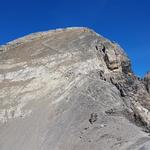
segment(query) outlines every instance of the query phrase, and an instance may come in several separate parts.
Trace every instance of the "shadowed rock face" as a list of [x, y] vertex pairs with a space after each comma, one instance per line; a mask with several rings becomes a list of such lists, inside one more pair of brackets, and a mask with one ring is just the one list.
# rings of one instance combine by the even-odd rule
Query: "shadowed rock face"
[[150, 72], [148, 72], [145, 76], [145, 78], [144, 78], [147, 91], [150, 93]]
[[150, 146], [150, 139], [147, 133], [142, 130], [149, 132], [150, 119], [149, 108], [150, 110], [149, 78], [147, 77], [143, 80], [139, 79], [132, 73], [130, 61], [119, 45], [108, 40], [97, 34], [92, 30], [85, 28], [68, 28], [32, 34], [16, 40], [0, 47], [0, 150], [92, 150], [142, 150], [140, 149], [148, 150]]

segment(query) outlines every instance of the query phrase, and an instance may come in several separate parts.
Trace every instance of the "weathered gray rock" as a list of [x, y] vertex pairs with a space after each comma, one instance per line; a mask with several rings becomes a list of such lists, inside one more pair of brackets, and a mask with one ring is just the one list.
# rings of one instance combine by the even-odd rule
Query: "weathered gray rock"
[[147, 91], [150, 93], [150, 72], [148, 72], [144, 78]]
[[147, 88], [149, 81], [146, 77], [146, 81], [140, 80], [132, 73], [130, 60], [118, 44], [112, 42], [106, 39], [87, 28], [68, 28], [32, 34], [16, 40], [0, 47], [0, 138], [0, 150], [92, 150], [137, 150], [144, 149], [148, 150], [150, 146], [150, 138], [145, 131], [149, 132], [150, 118], [149, 110], [150, 108], [150, 97]]

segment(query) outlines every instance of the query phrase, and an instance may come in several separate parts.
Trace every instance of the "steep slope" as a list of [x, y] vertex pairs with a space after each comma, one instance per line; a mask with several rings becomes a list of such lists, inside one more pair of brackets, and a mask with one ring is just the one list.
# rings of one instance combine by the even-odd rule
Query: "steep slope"
[[16, 40], [0, 47], [0, 138], [0, 150], [92, 150], [145, 150], [150, 148], [150, 137], [145, 131], [149, 132], [150, 114], [149, 116], [150, 101], [148, 76], [143, 81], [137, 77], [132, 73], [130, 61], [119, 45], [108, 40], [97, 34], [92, 30], [85, 28], [68, 28], [32, 34]]

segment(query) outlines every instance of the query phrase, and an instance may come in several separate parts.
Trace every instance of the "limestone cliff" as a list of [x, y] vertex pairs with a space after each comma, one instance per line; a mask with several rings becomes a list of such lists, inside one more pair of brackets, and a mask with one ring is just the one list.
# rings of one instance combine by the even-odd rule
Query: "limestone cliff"
[[150, 139], [148, 135], [150, 123], [150, 116], [149, 112], [150, 106], [150, 79], [148, 74], [143, 80], [139, 78], [132, 72], [131, 63], [124, 51], [118, 44], [110, 41], [99, 35], [92, 30], [85, 28], [67, 28], [43, 32], [35, 33], [16, 40], [0, 47], [0, 138], [0, 150], [92, 150], [139, 150], [144, 149], [148, 150], [150, 146]]

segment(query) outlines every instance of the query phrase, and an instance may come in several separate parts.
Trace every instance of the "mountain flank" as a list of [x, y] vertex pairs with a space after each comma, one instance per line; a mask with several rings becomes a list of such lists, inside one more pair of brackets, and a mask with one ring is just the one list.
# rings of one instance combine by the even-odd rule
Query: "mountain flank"
[[150, 139], [149, 135], [150, 127], [150, 72], [142, 79], [136, 76], [131, 69], [131, 62], [125, 52], [118, 44], [107, 39], [96, 33], [90, 29], [82, 27], [77, 28], [69, 28], [53, 30], [31, 34], [8, 43], [5, 45], [0, 46], [0, 150], [92, 150], [150, 150]]

